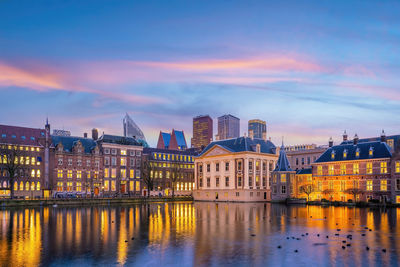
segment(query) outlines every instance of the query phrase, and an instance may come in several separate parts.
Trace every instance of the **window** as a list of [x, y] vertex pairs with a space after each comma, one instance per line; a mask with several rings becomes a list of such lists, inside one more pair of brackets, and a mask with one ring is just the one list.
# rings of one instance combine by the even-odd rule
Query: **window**
[[207, 164], [207, 172], [210, 172], [210, 164]]
[[121, 152], [120, 150], [121, 155], [127, 155], [127, 150], [125, 149], [121, 149]]
[[380, 165], [381, 169], [381, 173], [387, 173], [387, 162], [381, 162]]
[[345, 191], [346, 189], [346, 181], [340, 181], [340, 185], [341, 191]]
[[333, 165], [329, 165], [328, 169], [329, 168], [328, 170], [329, 172], [329, 175], [334, 175], [334, 166]]
[[136, 156], [141, 156], [141, 151], [137, 150], [139, 151], [136, 151]]
[[104, 168], [104, 176], [105, 178], [109, 178], [109, 168]]
[[366, 173], [368, 174], [372, 174], [373, 172], [373, 167], [372, 162], [367, 162], [366, 167]]
[[41, 175], [40, 170], [37, 170], [36, 175], [37, 178], [40, 178]]
[[91, 172], [89, 171], [87, 171], [87, 178], [90, 179], [91, 177]]
[[369, 149], [369, 156], [372, 157], [373, 155], [373, 149], [371, 146]]
[[111, 149], [111, 153], [112, 155], [116, 155], [117, 154], [117, 150], [115, 149]]
[[299, 162], [297, 157], [296, 160], [296, 165], [299, 165]]
[[240, 175], [238, 178], [238, 187], [241, 187], [242, 185], [242, 178]]
[[57, 170], [57, 176], [58, 178], [62, 178], [63, 176], [63, 170]]
[[25, 186], [25, 190], [28, 191], [29, 191], [30, 186], [29, 182], [26, 182]]
[[281, 174], [280, 177], [280, 182], [282, 183], [286, 183], [286, 174]]
[[219, 163], [216, 163], [215, 168], [216, 166], [216, 172], [219, 172]]
[[355, 174], [359, 174], [359, 164], [358, 163], [354, 163], [353, 166], [353, 173]]
[[400, 172], [400, 161], [396, 161], [395, 164], [395, 172], [398, 173]]
[[63, 158], [58, 158], [58, 165], [62, 165], [63, 163]]
[[110, 181], [106, 180], [104, 182], [104, 189], [105, 191], [109, 191], [109, 182]]
[[400, 191], [400, 179], [396, 179], [396, 185], [395, 189], [396, 191]]
[[343, 154], [343, 158], [346, 159], [347, 157], [347, 149], [344, 149]]
[[83, 160], [79, 159], [77, 161], [77, 166], [82, 166], [82, 161]]
[[357, 147], [355, 155], [357, 159], [358, 157], [359, 159], [360, 153], [360, 149], [358, 148]]
[[225, 187], [229, 187], [229, 177], [225, 177]]
[[126, 158], [125, 157], [121, 157], [120, 161], [121, 160], [120, 166], [121, 165], [122, 166], [126, 166]]
[[207, 178], [207, 187], [210, 187], [210, 178]]
[[126, 170], [125, 169], [122, 169], [120, 170], [121, 178], [126, 178]]
[[108, 166], [109, 164], [110, 166], [110, 158], [109, 157], [105, 157], [104, 160], [104, 165]]
[[137, 181], [135, 182], [136, 186], [135, 190], [139, 192], [140, 190], [140, 183], [141, 182]]
[[219, 177], [216, 177], [216, 187], [219, 187]]
[[89, 167], [90, 167], [91, 163], [92, 162], [88, 159], [87, 161], [86, 159], [86, 166]]
[[304, 165], [305, 161], [304, 162], [304, 158], [301, 158], [301, 164]]
[[[134, 170], [132, 169], [130, 169], [130, 178], [133, 179], [134, 177]], [[154, 171], [151, 171], [151, 175], [152, 173]], [[134, 189], [130, 190], [133, 191], [133, 190]], [[152, 178], [152, 175], [151, 176]]]
[[322, 170], [322, 166], [318, 165], [320, 166], [317, 166], [317, 175], [322, 175], [323, 174]]
[[31, 171], [31, 177], [34, 178], [35, 176], [35, 171], [33, 168]]
[[34, 165], [35, 165], [36, 161], [35, 163], [36, 160], [35, 157], [31, 157], [31, 164]]
[[380, 183], [380, 190], [383, 191], [387, 191], [387, 180], [381, 180]]
[[134, 191], [134, 181], [130, 181], [129, 184], [129, 191]]
[[68, 165], [71, 166], [72, 166], [72, 159], [70, 157], [68, 160]]
[[253, 162], [251, 161], [249, 161], [249, 171], [252, 171], [253, 169]]
[[77, 182], [76, 185], [76, 191], [82, 191], [82, 186], [81, 182]]
[[140, 176], [140, 171], [138, 168], [136, 171], [136, 178], [138, 178], [139, 180]]
[[341, 164], [340, 167], [340, 173], [341, 175], [345, 175], [346, 173], [346, 164]]
[[367, 180], [366, 189], [368, 191], [372, 191], [373, 189], [373, 181], [371, 180]]
[[68, 170], [67, 173], [67, 178], [72, 178], [72, 170]]
[[229, 171], [229, 162], [226, 162], [225, 165], [225, 171]]
[[112, 166], [116, 166], [116, 157], [112, 157], [111, 160], [111, 164]]
[[22, 181], [20, 183], [20, 189], [21, 191], [24, 190], [24, 185]]
[[[82, 172], [81, 171], [77, 171], [77, 179], [81, 179], [82, 177]], [[80, 190], [79, 189], [79, 191], [80, 191]]]
[[111, 191], [116, 191], [116, 184], [115, 180], [112, 180], [111, 183]]
[[332, 150], [331, 155], [331, 159], [334, 160], [335, 158], [335, 151]]
[[282, 185], [281, 188], [281, 192], [282, 194], [286, 194], [286, 185]]
[[267, 165], [264, 161], [262, 164], [262, 170], [265, 171], [266, 171], [266, 165]]
[[57, 182], [57, 190], [58, 192], [63, 191], [63, 182]]
[[29, 163], [30, 161], [30, 157], [26, 157], [25, 162], [26, 166], [27, 165], [31, 164]]
[[116, 168], [112, 168], [111, 171], [111, 178], [116, 178]]
[[203, 180], [201, 177], [199, 180], [199, 187], [203, 187]]
[[110, 154], [110, 149], [109, 148], [105, 148], [104, 150], [104, 154]]

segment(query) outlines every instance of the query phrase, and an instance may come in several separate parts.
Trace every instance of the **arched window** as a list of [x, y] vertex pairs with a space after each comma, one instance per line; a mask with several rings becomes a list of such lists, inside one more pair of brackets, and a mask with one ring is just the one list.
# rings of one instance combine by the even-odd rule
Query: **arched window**
[[24, 185], [22, 181], [20, 183], [20, 190], [23, 191], [24, 189]]
[[41, 186], [40, 182], [37, 182], [37, 191], [40, 191], [41, 190]]
[[18, 191], [18, 183], [16, 182], [14, 182], [14, 191]]
[[31, 182], [31, 191], [34, 191], [35, 189], [35, 183], [33, 182]]
[[7, 188], [8, 186], [7, 181], [4, 181], [3, 184], [3, 188]]
[[25, 186], [25, 190], [28, 191], [29, 191], [30, 184], [28, 183], [30, 182], [26, 182]]
[[34, 178], [35, 176], [35, 171], [33, 168], [31, 171], [31, 177]]
[[36, 173], [36, 177], [39, 178], [40, 178], [40, 174], [41, 176], [40, 171], [41, 170], [37, 170]]

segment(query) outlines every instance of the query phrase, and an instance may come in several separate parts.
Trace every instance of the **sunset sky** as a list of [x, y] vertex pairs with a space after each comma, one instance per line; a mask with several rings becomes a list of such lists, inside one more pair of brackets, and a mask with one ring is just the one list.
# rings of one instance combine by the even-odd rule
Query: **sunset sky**
[[229, 113], [241, 118], [241, 133], [247, 132], [247, 120], [257, 118], [267, 121], [268, 134], [276, 144], [284, 136], [286, 144], [316, 143], [325, 145], [331, 135], [338, 142], [344, 129], [352, 136], [357, 132], [360, 138], [379, 135], [383, 128], [387, 134], [399, 134], [400, 88], [400, 1], [284, 1], [157, 1], [36, 1], [0, 0], [0, 123], [30, 127], [43, 127], [47, 114], [53, 128], [70, 130], [73, 135], [82, 135], [94, 127], [109, 134], [122, 134], [122, 119], [127, 111], [142, 129], [151, 146], [155, 146], [159, 130], [184, 129], [189, 144], [192, 133], [192, 117], [207, 113], [214, 119], [216, 135], [216, 117]]

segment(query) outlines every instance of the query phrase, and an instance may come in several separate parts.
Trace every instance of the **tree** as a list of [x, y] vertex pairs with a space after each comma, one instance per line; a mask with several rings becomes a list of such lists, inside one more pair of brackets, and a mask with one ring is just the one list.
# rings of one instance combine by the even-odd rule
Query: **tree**
[[0, 153], [1, 161], [0, 161], [3, 165], [5, 170], [8, 172], [9, 178], [10, 198], [14, 198], [14, 185], [15, 179], [19, 172], [21, 175], [25, 170], [24, 159], [22, 150], [19, 150], [17, 146], [6, 145], [2, 145], [1, 147], [0, 145]]
[[177, 181], [178, 180], [182, 170], [180, 166], [181, 165], [177, 163], [173, 163], [171, 166], [171, 172], [170, 176], [172, 192], [172, 197], [174, 198], [175, 189], [175, 185]]
[[333, 196], [335, 192], [333, 189], [326, 189], [321, 192], [325, 195], [328, 195], [331, 201], [333, 198]]
[[357, 196], [364, 194], [364, 191], [362, 189], [356, 188], [348, 188], [350, 189], [346, 189], [345, 192], [348, 194], [352, 194], [354, 199], [354, 202], [356, 202], [357, 198]]
[[147, 197], [151, 196], [150, 195], [150, 191], [152, 191], [154, 186], [154, 169], [155, 169], [150, 161], [146, 159], [143, 159], [141, 162], [141, 171], [144, 183], [145, 183], [148, 189], [148, 192]]
[[300, 186], [299, 191], [301, 193], [303, 193], [307, 195], [307, 201], [309, 201], [309, 198], [310, 194], [314, 192], [315, 190], [313, 185], [311, 184], [308, 184]]

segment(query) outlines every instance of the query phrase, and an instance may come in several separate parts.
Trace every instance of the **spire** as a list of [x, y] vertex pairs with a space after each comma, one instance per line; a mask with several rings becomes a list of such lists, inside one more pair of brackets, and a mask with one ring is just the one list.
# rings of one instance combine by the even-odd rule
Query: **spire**
[[348, 137], [346, 130], [344, 130], [343, 137], [343, 141], [347, 141]]
[[280, 172], [289, 171], [293, 171], [290, 167], [289, 161], [287, 157], [286, 153], [284, 149], [283, 141], [282, 140], [282, 145], [280, 150], [279, 157], [276, 166], [277, 167], [273, 170], [276, 171], [282, 171]]

